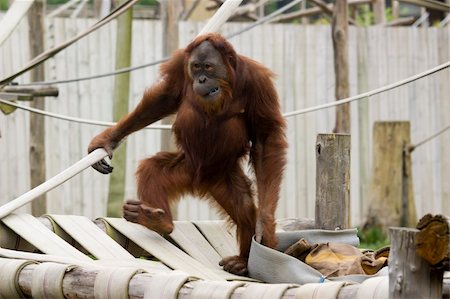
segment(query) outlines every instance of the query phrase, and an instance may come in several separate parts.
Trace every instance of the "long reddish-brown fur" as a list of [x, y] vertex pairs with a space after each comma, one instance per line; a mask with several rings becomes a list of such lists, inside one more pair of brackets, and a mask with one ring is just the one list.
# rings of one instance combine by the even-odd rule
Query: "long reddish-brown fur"
[[[163, 152], [141, 162], [137, 172], [138, 197], [142, 203], [154, 208], [162, 208], [165, 212], [162, 222], [156, 225], [141, 223], [155, 230], [166, 233], [172, 231], [172, 217], [170, 213], [169, 204], [184, 194], [190, 193], [214, 199], [215, 201], [237, 226], [237, 235], [240, 246], [240, 257], [247, 259], [252, 237], [257, 229], [262, 229], [263, 243], [271, 247], [276, 246], [274, 215], [278, 200], [287, 146], [285, 135], [285, 122], [281, 114], [277, 95], [272, 81], [273, 73], [260, 64], [246, 57], [237, 54], [229, 43], [218, 34], [208, 34], [197, 38], [183, 50], [176, 51], [170, 60], [161, 66], [161, 80], [145, 92], [139, 105], [115, 126], [106, 130], [93, 139], [89, 147], [89, 151], [102, 146], [111, 152], [125, 136], [177, 111], [177, 118], [173, 127], [179, 151], [172, 153]], [[205, 41], [209, 41], [220, 53], [228, 71], [229, 80], [221, 82], [222, 97], [213, 108], [203, 104], [193, 91], [192, 82], [187, 69], [187, 62], [193, 50]], [[249, 155], [255, 175], [258, 198], [258, 209], [254, 204], [252, 183], [245, 174], [242, 168], [242, 160]]]

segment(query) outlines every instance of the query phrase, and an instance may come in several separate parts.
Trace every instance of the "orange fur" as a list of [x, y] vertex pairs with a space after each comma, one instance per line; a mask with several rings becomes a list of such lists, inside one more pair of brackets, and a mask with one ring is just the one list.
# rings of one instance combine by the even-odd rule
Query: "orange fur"
[[[168, 205], [185, 193], [197, 194], [212, 199], [237, 226], [237, 236], [240, 246], [240, 257], [244, 259], [248, 257], [252, 236], [255, 232], [256, 218], [260, 219], [263, 226], [263, 243], [271, 247], [276, 246], [274, 215], [278, 200], [283, 170], [286, 162], [285, 155], [287, 144], [285, 137], [285, 122], [281, 114], [277, 95], [272, 81], [273, 73], [260, 64], [246, 57], [237, 54], [229, 43], [218, 34], [209, 34], [196, 38], [186, 49], [175, 52], [172, 58], [161, 66], [161, 80], [145, 92], [139, 105], [115, 126], [106, 130], [92, 140], [88, 151], [101, 147], [113, 150], [125, 136], [177, 111], [177, 116], [173, 129], [178, 147], [178, 153], [160, 153], [141, 162], [137, 172], [138, 195], [141, 202], [150, 208], [160, 208], [165, 211], [162, 220], [165, 227], [159, 231], [166, 232], [171, 231], [172, 218]], [[192, 83], [187, 67], [190, 52], [207, 39], [220, 53], [227, 68], [229, 80], [220, 83], [222, 92], [221, 99], [215, 104], [206, 103], [193, 92]], [[241, 162], [249, 155], [255, 175], [258, 194], [258, 207], [255, 206], [251, 182], [244, 173]], [[137, 221], [155, 230], [150, 221]]]

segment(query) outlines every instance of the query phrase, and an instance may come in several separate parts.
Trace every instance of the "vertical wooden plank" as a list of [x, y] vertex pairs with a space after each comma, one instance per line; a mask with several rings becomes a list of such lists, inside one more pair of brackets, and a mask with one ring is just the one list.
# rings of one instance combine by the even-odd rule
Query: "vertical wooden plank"
[[[306, 205], [306, 217], [313, 217], [315, 209], [314, 201], [316, 194], [316, 174], [315, 151], [314, 153], [315, 145], [315, 140], [317, 133], [316, 125], [315, 121], [316, 117], [313, 112], [300, 116], [304, 119], [305, 125], [305, 146], [304, 151], [307, 174], [305, 175], [306, 179], [306, 199], [305, 197]], [[314, 53], [317, 53], [316, 49], [315, 36], [316, 30], [315, 26], [306, 26], [306, 30], [305, 35], [306, 45], [304, 49], [306, 53], [305, 62], [306, 69], [308, 72], [305, 77], [305, 93], [304, 97], [305, 101], [305, 107], [311, 107], [317, 105], [317, 100], [315, 96], [315, 91], [314, 84], [318, 71], [313, 59], [310, 59]]]
[[385, 8], [386, 10], [385, 4], [385, 0], [374, 0], [372, 5], [373, 9], [374, 16], [375, 20], [375, 24], [383, 24], [386, 22], [385, 13]]
[[320, 134], [317, 136], [316, 149], [316, 161], [317, 165], [316, 176], [316, 194], [315, 217], [315, 224], [316, 228], [332, 230], [350, 228], [350, 147], [351, 149], [350, 135], [342, 134]]
[[[353, 197], [354, 199], [352, 203], [359, 200], [359, 211], [360, 219], [364, 212], [364, 204], [367, 200], [369, 180], [369, 104], [367, 98], [357, 102], [358, 113], [357, 111], [358, 141], [357, 143], [358, 149], [359, 166], [358, 171], [359, 183], [357, 186], [359, 189], [359, 195], [357, 198]], [[367, 42], [368, 32], [366, 28], [357, 28], [357, 35], [358, 39], [357, 48], [358, 46], [357, 57], [358, 62], [357, 65], [358, 85], [357, 89], [359, 93], [365, 92], [369, 90], [368, 73], [369, 72], [368, 65], [368, 44]]]
[[[300, 150], [297, 146], [296, 141], [296, 137], [297, 133], [295, 127], [297, 117], [295, 116], [287, 119], [288, 126], [287, 131], [287, 136], [289, 144], [287, 158], [288, 156], [288, 162], [284, 174], [284, 188], [279, 203], [279, 208], [277, 209], [278, 219], [281, 215], [289, 218], [296, 217], [297, 213], [297, 204], [298, 198], [296, 192], [297, 163], [296, 158], [296, 152]], [[296, 61], [294, 42], [295, 40], [295, 31], [289, 26], [284, 31], [284, 39], [285, 43], [283, 46], [284, 68], [282, 84], [282, 88], [286, 90], [285, 97], [279, 100], [282, 105], [283, 111], [292, 111], [296, 109], [296, 102], [297, 100], [295, 96], [296, 86], [288, 86], [295, 77], [295, 68], [290, 68], [288, 64]]]
[[[29, 156], [30, 164], [30, 178], [31, 188], [38, 186], [46, 180], [45, 145], [45, 118], [39, 115], [31, 114], [30, 117], [30, 152]], [[30, 28], [30, 36], [33, 36], [30, 40], [30, 59], [34, 58], [44, 51], [44, 23], [45, 5], [44, 1], [35, 1], [30, 8], [28, 15], [28, 20]], [[46, 194], [40, 196], [32, 202], [32, 215], [39, 216], [46, 213], [47, 206], [46, 201]], [[32, 81], [40, 81], [45, 79], [44, 69], [44, 65], [39, 65], [30, 71]], [[41, 97], [35, 97], [29, 105], [33, 108], [45, 110], [45, 98]]]
[[[350, 113], [352, 121], [350, 123], [350, 132], [352, 132], [350, 172], [351, 181], [350, 188], [350, 198], [354, 199], [350, 204], [350, 223], [358, 223], [361, 215], [360, 210], [360, 196], [359, 194], [360, 178], [358, 174], [359, 170], [359, 149], [358, 151], [359, 143], [359, 127], [353, 125], [359, 117], [358, 112], [358, 102], [352, 102], [350, 105]], [[357, 71], [358, 59], [358, 48], [356, 27], [349, 27], [348, 32], [348, 45], [349, 51], [348, 55], [349, 75], [349, 95], [358, 94], [358, 75]]]
[[[296, 213], [296, 217], [306, 216], [308, 211], [307, 206], [308, 197], [307, 196], [307, 185], [306, 180], [307, 176], [306, 153], [311, 150], [306, 147], [306, 134], [304, 134], [306, 124], [304, 115], [294, 116], [295, 117], [294, 140], [289, 140], [289, 147], [294, 143], [296, 147], [295, 156], [297, 173], [295, 182], [297, 190], [295, 199], [298, 201]], [[296, 38], [294, 39], [295, 43], [295, 76], [295, 80], [296, 84], [294, 84], [296, 90], [295, 95], [295, 110], [300, 109], [306, 106], [305, 88], [307, 72], [306, 61], [305, 45], [306, 30], [304, 25], [298, 28], [295, 28]]]
[[[441, 183], [441, 205], [442, 213], [446, 215], [450, 215], [450, 201], [448, 200], [450, 197], [450, 184], [447, 183], [450, 179], [450, 155], [448, 154], [450, 151], [450, 134], [445, 134], [440, 136], [440, 144], [438, 145], [440, 153], [439, 157], [440, 171], [440, 175], [439, 179]], [[440, 116], [442, 120], [442, 124], [446, 125], [450, 124], [450, 105], [450, 101], [448, 101], [448, 96], [450, 93], [450, 84], [446, 84], [450, 81], [450, 70], [448, 69], [440, 74], [440, 82], [439, 86], [441, 95], [441, 103]], [[450, 26], [448, 26], [440, 32], [439, 61], [446, 61], [450, 60]]]
[[410, 170], [410, 157], [404, 157], [405, 153], [405, 149], [410, 143], [410, 127], [409, 122], [376, 122], [373, 131], [373, 153], [372, 176], [370, 191], [370, 199], [369, 210], [366, 223], [370, 226], [375, 226], [387, 231], [388, 227], [395, 226], [414, 226], [417, 220], [416, 216], [414, 198], [412, 192], [412, 178]]

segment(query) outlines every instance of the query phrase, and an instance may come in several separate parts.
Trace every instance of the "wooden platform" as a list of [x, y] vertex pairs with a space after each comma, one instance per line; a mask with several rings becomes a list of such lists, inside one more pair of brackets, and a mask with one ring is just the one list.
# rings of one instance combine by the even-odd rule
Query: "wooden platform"
[[362, 284], [346, 284], [341, 282], [309, 284], [301, 286], [292, 284], [268, 284], [245, 277], [236, 276], [224, 271], [218, 266], [218, 262], [222, 257], [237, 254], [237, 246], [233, 230], [220, 221], [175, 222], [175, 229], [168, 240], [143, 227], [126, 221], [120, 218], [100, 218], [94, 221], [81, 216], [59, 215], [50, 215], [43, 218], [36, 218], [27, 214], [12, 214], [2, 219], [0, 230], [0, 297], [10, 298], [23, 296], [42, 297], [43, 295], [56, 297], [111, 298], [180, 298], [365, 298], [388, 298], [388, 277], [369, 278]]

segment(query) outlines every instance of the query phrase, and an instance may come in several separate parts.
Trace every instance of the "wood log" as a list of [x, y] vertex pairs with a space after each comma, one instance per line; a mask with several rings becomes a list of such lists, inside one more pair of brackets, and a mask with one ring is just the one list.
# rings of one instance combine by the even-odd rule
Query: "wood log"
[[2, 90], [7, 93], [21, 93], [30, 95], [34, 97], [57, 97], [59, 93], [59, 89], [57, 87], [49, 86], [34, 86], [30, 85], [25, 86], [17, 85], [6, 85]]
[[418, 223], [416, 228], [420, 230], [417, 234], [416, 239], [416, 253], [431, 265], [435, 265], [442, 264], [446, 270], [450, 270], [449, 264], [450, 256], [450, 218], [442, 215], [438, 215], [434, 216], [430, 214], [426, 214]]
[[[87, 269], [81, 267], [77, 267], [66, 273], [64, 277], [62, 287], [65, 298], [77, 298], [94, 299], [94, 283], [98, 270]], [[147, 274], [135, 274], [129, 284], [129, 299], [140, 299], [144, 297], [145, 288], [151, 283], [152, 279], [151, 275]], [[27, 296], [31, 296], [32, 280], [33, 272], [38, 265], [32, 264], [23, 268], [18, 275], [18, 284], [22, 292]], [[351, 299], [356, 297], [360, 285], [350, 285], [341, 288], [336, 299]], [[183, 285], [178, 294], [178, 299], [192, 299], [191, 293], [199, 281], [191, 281]], [[284, 299], [296, 299], [297, 288], [294, 287], [286, 291], [281, 298]], [[246, 286], [236, 288], [229, 298], [238, 299], [243, 298], [243, 294]]]
[[315, 220], [316, 228], [327, 229], [331, 230], [348, 228], [350, 224], [350, 135], [346, 134], [320, 134], [317, 136], [316, 149], [316, 158], [317, 162], [316, 179], [316, 191]]
[[428, 262], [419, 256], [416, 252], [415, 240], [419, 230], [410, 228], [390, 228], [390, 235], [391, 245], [389, 259], [389, 298], [394, 299], [401, 299], [412, 298], [423, 299], [442, 299], [443, 273], [442, 269], [438, 270], [431, 268]]

